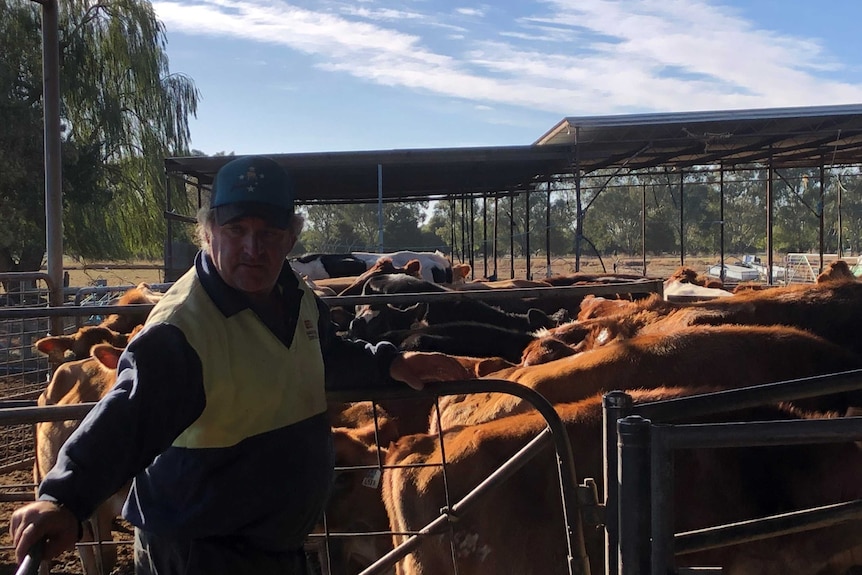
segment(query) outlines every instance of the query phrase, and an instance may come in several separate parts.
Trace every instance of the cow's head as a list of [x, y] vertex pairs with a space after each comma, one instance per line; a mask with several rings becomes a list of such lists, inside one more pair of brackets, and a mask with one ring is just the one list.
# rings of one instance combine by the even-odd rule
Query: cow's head
[[72, 335], [50, 336], [40, 339], [34, 344], [38, 351], [48, 356], [49, 360], [54, 364], [81, 359], [88, 357], [93, 346], [100, 343], [107, 343], [119, 347], [124, 347], [128, 344], [129, 334], [121, 333], [103, 326], [84, 326]]
[[403, 309], [391, 304], [379, 305], [366, 305], [357, 306], [357, 312], [355, 318], [350, 322], [349, 333], [351, 337], [374, 342], [385, 332], [409, 329], [424, 319], [428, 309], [428, 304], [424, 302], [418, 302]]

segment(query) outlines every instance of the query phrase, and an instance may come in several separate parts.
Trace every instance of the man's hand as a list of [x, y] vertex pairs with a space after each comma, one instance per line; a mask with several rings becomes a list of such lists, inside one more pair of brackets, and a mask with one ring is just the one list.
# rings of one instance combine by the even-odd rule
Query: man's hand
[[10, 534], [16, 550], [16, 559], [19, 564], [23, 561], [31, 547], [41, 539], [46, 538], [46, 543], [44, 551], [44, 560], [49, 559], [73, 547], [78, 537], [79, 522], [71, 511], [51, 501], [38, 501], [28, 504], [14, 511], [10, 521]]
[[390, 367], [390, 376], [394, 379], [406, 383], [411, 387], [418, 390], [424, 389], [424, 383], [439, 381], [466, 380], [476, 377], [458, 361], [449, 355], [433, 352], [402, 352], [393, 361]]

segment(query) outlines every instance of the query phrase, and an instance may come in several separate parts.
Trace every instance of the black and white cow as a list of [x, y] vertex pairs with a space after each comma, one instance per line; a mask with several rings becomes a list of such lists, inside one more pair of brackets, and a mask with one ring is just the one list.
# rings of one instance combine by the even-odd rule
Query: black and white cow
[[410, 260], [419, 260], [421, 267], [422, 278], [435, 283], [453, 283], [453, 274], [451, 261], [438, 250], [434, 252], [424, 252], [402, 251], [386, 253], [357, 252], [338, 254], [309, 254], [289, 259], [292, 268], [303, 276], [310, 280], [316, 280], [340, 277], [359, 276], [374, 265], [380, 258], [389, 258], [395, 267], [404, 267]]
[[421, 274], [423, 279], [436, 283], [452, 283], [453, 278], [451, 261], [441, 252], [438, 250], [433, 252], [402, 251], [387, 253], [354, 252], [350, 255], [366, 261], [369, 267], [382, 257], [390, 258], [395, 266], [402, 267], [412, 260], [418, 260], [421, 265]]
[[368, 267], [366, 260], [355, 257], [351, 254], [317, 254], [308, 254], [289, 260], [291, 267], [299, 274], [311, 280], [316, 280], [337, 277], [347, 277], [360, 275], [366, 271]]

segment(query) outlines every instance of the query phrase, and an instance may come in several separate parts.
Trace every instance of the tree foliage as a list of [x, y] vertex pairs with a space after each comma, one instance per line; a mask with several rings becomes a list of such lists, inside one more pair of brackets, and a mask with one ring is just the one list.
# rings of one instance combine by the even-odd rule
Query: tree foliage
[[[188, 117], [196, 112], [198, 93], [189, 77], [169, 73], [164, 31], [149, 2], [140, 0], [115, 0], [101, 1], [64, 0], [59, 3], [60, 82], [62, 134], [64, 251], [72, 256], [110, 258], [151, 257], [160, 256], [165, 236], [164, 209], [165, 190], [163, 158], [187, 153], [189, 138]], [[44, 164], [42, 106], [41, 7], [31, 0], [0, 0], [0, 104], [0, 146], [0, 271], [39, 269], [45, 252]]]
[[[767, 171], [761, 166], [745, 166], [738, 170], [726, 170], [723, 179], [718, 169], [693, 170], [682, 173], [661, 169], [619, 174], [613, 172], [589, 174], [582, 179], [580, 204], [584, 213], [582, 253], [589, 254], [593, 249], [599, 256], [680, 253], [682, 242], [687, 255], [716, 255], [723, 249], [728, 254], [759, 253], [766, 251], [767, 225]], [[529, 193], [495, 194], [470, 199], [461, 197], [434, 202], [428, 219], [418, 230], [436, 236], [446, 252], [463, 261], [493, 252], [495, 236], [497, 256], [544, 253], [548, 240], [552, 257], [573, 254], [577, 229], [577, 196], [571, 178], [552, 182], [539, 184]], [[826, 170], [822, 201], [818, 169], [786, 169], [773, 171], [773, 246], [776, 252], [816, 252], [819, 248], [821, 210], [824, 223], [824, 250], [834, 253], [838, 250], [839, 200], [841, 204], [841, 240], [844, 250], [857, 254], [862, 248], [862, 177], [856, 167]], [[351, 247], [336, 238], [355, 238], [358, 244], [375, 246], [376, 212], [369, 211], [363, 217], [342, 207], [317, 206], [319, 217], [312, 220], [317, 239], [328, 233], [328, 242], [317, 242], [315, 246], [337, 245], [345, 250]], [[398, 222], [408, 234], [416, 224], [409, 211], [400, 212], [392, 206], [389, 212], [403, 215], [386, 220], [385, 231]], [[388, 249], [417, 245], [413, 240], [393, 241], [398, 236], [384, 233]]]
[[[306, 252], [343, 253], [354, 251], [395, 251], [401, 249], [423, 250], [443, 248], [444, 244], [423, 222], [427, 202], [412, 203], [396, 202], [383, 204], [382, 219], [377, 204], [332, 205], [314, 205], [305, 207], [306, 227], [302, 235], [302, 245], [296, 247]], [[383, 244], [379, 245], [381, 228]]]

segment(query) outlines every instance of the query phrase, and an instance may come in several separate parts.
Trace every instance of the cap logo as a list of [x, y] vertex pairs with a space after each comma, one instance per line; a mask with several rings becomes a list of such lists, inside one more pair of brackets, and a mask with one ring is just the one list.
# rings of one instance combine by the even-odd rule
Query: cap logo
[[255, 192], [259, 184], [263, 184], [263, 180], [265, 179], [265, 173], [257, 174], [255, 166], [250, 166], [247, 170], [245, 174], [240, 174], [238, 177], [238, 187], [245, 187], [249, 193]]

